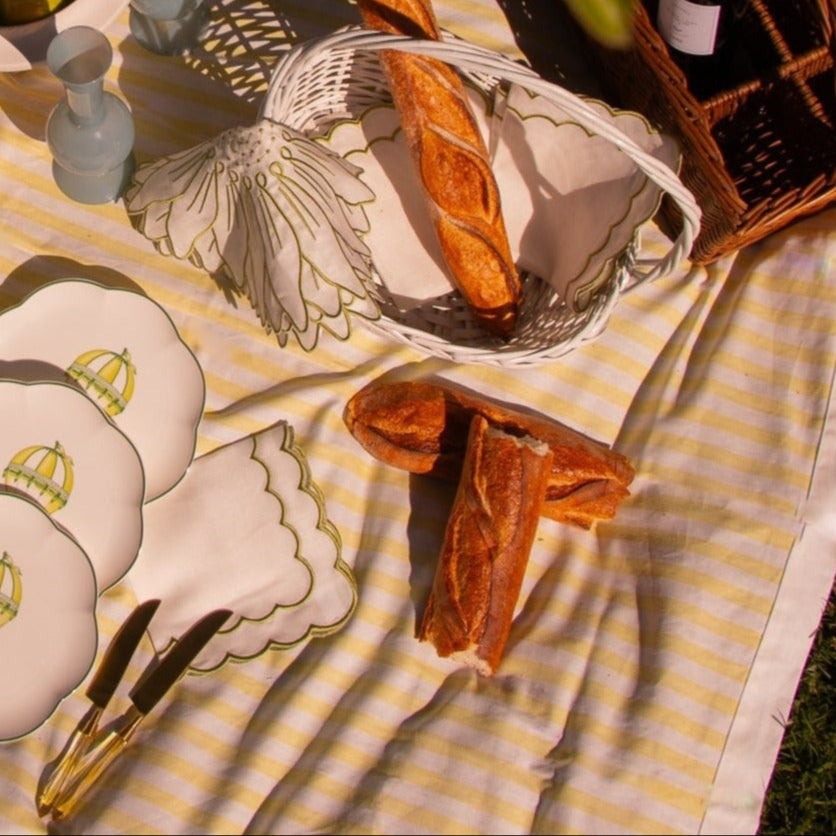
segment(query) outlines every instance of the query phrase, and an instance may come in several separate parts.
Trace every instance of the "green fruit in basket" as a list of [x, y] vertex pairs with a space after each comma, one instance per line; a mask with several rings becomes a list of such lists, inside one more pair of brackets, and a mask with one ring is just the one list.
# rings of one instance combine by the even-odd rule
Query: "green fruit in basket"
[[607, 47], [618, 48], [625, 48], [632, 43], [631, 19], [635, 0], [564, 0], [573, 15], [589, 34]]

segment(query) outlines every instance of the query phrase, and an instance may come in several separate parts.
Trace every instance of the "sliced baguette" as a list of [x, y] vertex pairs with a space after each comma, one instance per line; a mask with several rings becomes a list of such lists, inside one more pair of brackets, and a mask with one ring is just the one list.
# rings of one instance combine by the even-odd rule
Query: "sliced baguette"
[[451, 512], [447, 524], [432, 588], [419, 630], [419, 640], [432, 642], [439, 656], [452, 658], [489, 676], [495, 672], [501, 662], [537, 527], [552, 463], [552, 452], [547, 444], [527, 436], [519, 437], [490, 426], [484, 417], [475, 414], [471, 421], [467, 450]]
[[371, 455], [393, 466], [415, 473], [424, 473], [451, 481], [459, 479], [467, 447], [467, 440], [472, 416], [481, 415], [494, 427], [516, 436], [530, 436], [546, 443], [552, 451], [552, 465], [542, 511], [546, 517], [588, 529], [598, 520], [613, 518], [636, 472], [625, 456], [553, 419], [502, 404], [448, 382], [425, 379], [404, 381], [372, 381], [356, 393], [345, 406], [344, 421], [355, 438]]

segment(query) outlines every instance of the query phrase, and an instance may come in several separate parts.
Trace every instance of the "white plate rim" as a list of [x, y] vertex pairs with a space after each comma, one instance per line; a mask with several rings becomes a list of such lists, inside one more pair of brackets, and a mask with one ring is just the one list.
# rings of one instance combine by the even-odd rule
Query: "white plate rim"
[[46, 17], [30, 23], [8, 26], [0, 26], [0, 72], [18, 72], [32, 69], [34, 65], [43, 61], [49, 42], [55, 34], [75, 25], [88, 25], [102, 30], [108, 27], [122, 12], [128, 6], [129, 0], [73, 0], [69, 5]]
[[[139, 438], [119, 415], [109, 419], [125, 433], [139, 453], [142, 460], [146, 484], [146, 501], [150, 501], [170, 491], [180, 482], [194, 458], [197, 447], [200, 425], [206, 402], [206, 384], [202, 368], [194, 352], [181, 335], [167, 310], [140, 289], [109, 286], [85, 277], [66, 277], [40, 285], [17, 302], [0, 311], [0, 329], [4, 318], [36, 314], [38, 304], [43, 300], [49, 301], [51, 294], [58, 294], [74, 288], [100, 296], [103, 300], [124, 299], [146, 307], [150, 317], [154, 317], [169, 333], [170, 341], [166, 345], [166, 351], [176, 350], [185, 363], [189, 363], [189, 374], [195, 373], [195, 381], [200, 385], [200, 396], [195, 400], [191, 422], [183, 428], [182, 435], [191, 437], [188, 448], [184, 445], [177, 469], [165, 478], [156, 489], [151, 490], [160, 480], [152, 462], [146, 461], [147, 436], [143, 434]], [[0, 349], [0, 360], [11, 362], [21, 358], [3, 355]], [[33, 354], [31, 359], [44, 359]]]
[[[71, 534], [62, 529], [38, 503], [25, 496], [12, 491], [0, 489], [0, 504], [4, 504], [8, 501], [22, 503], [34, 517], [40, 516], [40, 521], [50, 532], [50, 537], [65, 541], [67, 548], [74, 549], [78, 556], [82, 558], [89, 570], [93, 594], [89, 616], [92, 621], [92, 634], [89, 648], [79, 647], [79, 653], [84, 653], [84, 657], [76, 666], [75, 674], [62, 685], [52, 687], [52, 699], [46, 710], [32, 722], [12, 735], [0, 737], [0, 744], [12, 742], [23, 738], [38, 730], [51, 718], [62, 702], [74, 693], [85, 680], [94, 666], [99, 642], [99, 630], [97, 616], [99, 598], [96, 586], [95, 570], [86, 551]], [[51, 538], [47, 545], [51, 546], [53, 542]]]
[[[145, 473], [141, 459], [135, 446], [124, 432], [118, 427], [75, 385], [58, 381], [24, 381], [0, 376], [0, 401], [12, 396], [43, 398], [50, 392], [55, 393], [57, 400], [67, 398], [90, 416], [97, 433], [102, 432], [125, 452], [136, 477], [132, 491], [136, 496], [136, 502], [130, 501], [126, 506], [127, 512], [120, 520], [129, 519], [133, 524], [133, 541], [116, 562], [109, 558], [115, 565], [97, 565], [100, 558], [85, 540], [94, 526], [85, 515], [80, 535], [78, 531], [78, 518], [72, 522], [56, 517], [52, 522], [77, 542], [84, 550], [93, 567], [99, 594], [111, 588], [123, 579], [136, 560], [142, 543], [144, 532], [143, 505], [142, 499], [145, 491]], [[109, 570], [109, 575], [102, 577], [104, 568]], [[60, 410], [56, 409], [54, 414], [62, 414]], [[114, 462], [109, 459], [108, 466]], [[6, 466], [4, 461], [0, 468]]]

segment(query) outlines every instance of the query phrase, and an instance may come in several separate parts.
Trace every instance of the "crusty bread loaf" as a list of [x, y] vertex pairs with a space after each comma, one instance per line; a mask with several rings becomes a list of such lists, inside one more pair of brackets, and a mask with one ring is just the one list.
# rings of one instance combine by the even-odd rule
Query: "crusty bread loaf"
[[492, 675], [499, 665], [504, 651], [537, 527], [551, 467], [552, 452], [547, 444], [527, 436], [517, 437], [492, 427], [482, 415], [473, 415], [466, 452], [456, 493], [447, 525], [431, 591], [418, 633], [419, 640], [432, 642], [439, 656], [450, 657], [487, 675]]
[[[479, 323], [487, 330], [504, 338], [514, 332], [521, 296], [521, 283], [509, 247], [498, 187], [491, 168], [488, 152], [469, 104], [462, 81], [454, 68], [434, 58], [388, 49], [381, 54], [381, 60], [437, 237], [453, 280]], [[439, 31], [430, 0], [358, 0], [358, 7], [367, 28], [424, 39], [439, 39]]]
[[448, 382], [427, 378], [422, 380], [396, 381], [372, 381], [356, 393], [345, 406], [344, 420], [351, 433], [369, 453], [388, 464], [416, 473], [425, 473], [452, 481], [458, 480], [466, 451], [470, 423], [473, 415], [481, 415], [494, 427], [516, 436], [531, 436], [548, 444], [552, 452], [552, 464], [542, 514], [558, 521], [589, 529], [596, 520], [613, 518], [622, 499], [629, 495], [628, 487], [634, 478], [634, 468], [625, 456], [554, 420], [499, 403]]

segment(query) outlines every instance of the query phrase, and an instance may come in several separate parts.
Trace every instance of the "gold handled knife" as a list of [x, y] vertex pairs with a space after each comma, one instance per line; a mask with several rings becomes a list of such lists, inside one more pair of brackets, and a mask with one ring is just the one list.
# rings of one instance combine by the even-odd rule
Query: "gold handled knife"
[[130, 692], [129, 696], [133, 704], [115, 723], [112, 729], [93, 743], [65, 791], [61, 793], [52, 808], [52, 819], [58, 822], [69, 816], [80, 800], [127, 745], [139, 724], [184, 672], [199, 652], [229, 617], [231, 610], [215, 610], [198, 621], [181, 637], [164, 657], [144, 674]]
[[91, 701], [91, 705], [81, 719], [69, 739], [59, 760], [36, 797], [36, 803], [39, 814], [43, 815], [49, 811], [84, 752], [90, 744], [97, 729], [101, 715], [111, 698], [124, 674], [129, 662], [160, 602], [158, 598], [144, 602], [136, 607], [120, 627], [108, 646], [96, 671], [86, 690], [86, 696]]

